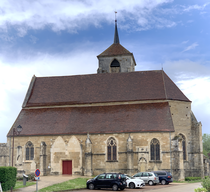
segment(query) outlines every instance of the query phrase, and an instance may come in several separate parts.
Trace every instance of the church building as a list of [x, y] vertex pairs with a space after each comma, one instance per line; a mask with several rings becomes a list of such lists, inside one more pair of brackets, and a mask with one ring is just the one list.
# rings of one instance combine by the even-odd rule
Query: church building
[[182, 180], [188, 176], [204, 176], [202, 137], [202, 125], [196, 119], [191, 109], [191, 102], [168, 76], [163, 70], [143, 71], [135, 71], [136, 62], [133, 54], [120, 44], [117, 26], [117, 21], [115, 21], [114, 43], [98, 56], [98, 65], [97, 74], [66, 76], [40, 77], [33, 76], [27, 92], [20, 112], [7, 136], [7, 144], [9, 148], [9, 165], [11, 165], [12, 147], [12, 128], [22, 125], [22, 132], [14, 138], [14, 166], [18, 168], [18, 173], [34, 173], [35, 169], [40, 169], [42, 175], [73, 174], [91, 176], [106, 172], [119, 172], [131, 175], [144, 171], [166, 170], [172, 173], [174, 180]]

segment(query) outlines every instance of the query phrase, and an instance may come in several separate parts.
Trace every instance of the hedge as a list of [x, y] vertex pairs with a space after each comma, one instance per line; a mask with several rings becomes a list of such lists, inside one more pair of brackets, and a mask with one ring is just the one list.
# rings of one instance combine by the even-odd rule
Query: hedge
[[12, 186], [14, 189], [16, 182], [17, 168], [13, 167], [0, 167], [0, 181], [2, 188], [3, 191], [7, 191], [7, 190], [11, 189]]
[[185, 181], [190, 181], [201, 180], [201, 177], [187, 177], [186, 176]]

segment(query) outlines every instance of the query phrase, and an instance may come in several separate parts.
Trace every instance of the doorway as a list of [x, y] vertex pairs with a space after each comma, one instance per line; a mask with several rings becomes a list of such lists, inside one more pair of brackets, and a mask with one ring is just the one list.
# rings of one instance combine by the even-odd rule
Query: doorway
[[66, 174], [71, 175], [72, 173], [72, 160], [65, 160], [63, 161], [62, 162], [62, 174]]

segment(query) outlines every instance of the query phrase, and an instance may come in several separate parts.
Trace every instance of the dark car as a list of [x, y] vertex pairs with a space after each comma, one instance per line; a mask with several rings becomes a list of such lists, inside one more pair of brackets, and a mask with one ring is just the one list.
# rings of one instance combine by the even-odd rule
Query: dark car
[[159, 177], [159, 182], [163, 185], [168, 184], [172, 182], [173, 182], [172, 176], [170, 172], [164, 171], [151, 171], [154, 173]]
[[119, 187], [122, 191], [123, 190], [126, 188], [126, 178], [124, 174], [118, 173], [104, 173], [102, 174], [101, 174], [92, 179], [89, 179], [87, 182], [87, 188], [92, 190], [93, 189], [108, 188], [112, 188], [112, 190], [117, 191]]

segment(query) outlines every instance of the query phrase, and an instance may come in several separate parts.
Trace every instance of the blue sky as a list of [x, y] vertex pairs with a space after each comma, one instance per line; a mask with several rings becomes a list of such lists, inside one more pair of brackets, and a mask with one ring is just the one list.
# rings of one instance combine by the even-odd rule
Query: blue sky
[[87, 74], [96, 73], [98, 62], [96, 57], [113, 43], [114, 35], [114, 11], [117, 11], [118, 26], [120, 42], [123, 46], [133, 53], [137, 64], [136, 71], [163, 69], [192, 102], [192, 109], [198, 120], [202, 122], [203, 128], [203, 133], [210, 133], [210, 124], [209, 120], [210, 114], [210, 56], [209, 52], [210, 38], [210, 1], [204, 0], [128, 0], [118, 0], [114, 1], [100, 0], [90, 0], [86, 1], [80, 0], [70, 0], [72, 1], [60, 0], [59, 2], [48, 0], [38, 0], [34, 1], [22, 0], [18, 1], [14, 0], [0, 0], [0, 88], [1, 92], [0, 97], [0, 142], [6, 142], [6, 135], [16, 118], [21, 109], [22, 104], [31, 79], [34, 74], [39, 77], [44, 76]]

